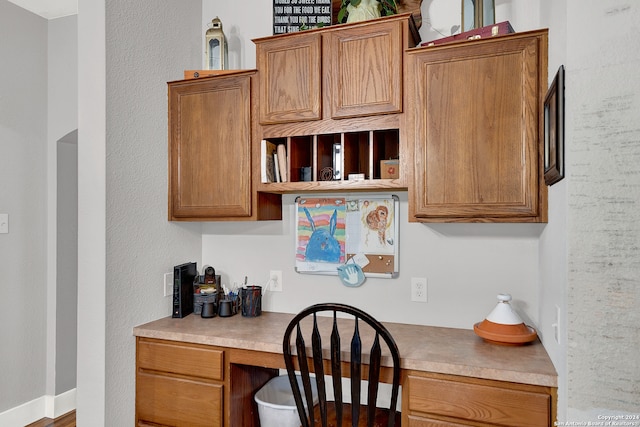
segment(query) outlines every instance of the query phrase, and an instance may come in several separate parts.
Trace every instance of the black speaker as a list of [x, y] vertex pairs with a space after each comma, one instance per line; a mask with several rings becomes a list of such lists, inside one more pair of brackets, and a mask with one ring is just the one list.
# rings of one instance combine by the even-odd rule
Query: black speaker
[[174, 278], [173, 301], [173, 309], [172, 318], [182, 318], [192, 313], [193, 311], [193, 286], [194, 280], [197, 275], [197, 264], [193, 262], [182, 264], [174, 267]]

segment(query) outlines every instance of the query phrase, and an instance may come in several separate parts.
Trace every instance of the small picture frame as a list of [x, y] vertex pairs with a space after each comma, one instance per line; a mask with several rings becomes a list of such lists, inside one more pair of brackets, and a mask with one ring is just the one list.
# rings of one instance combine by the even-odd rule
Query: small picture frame
[[549, 187], [564, 178], [564, 66], [561, 64], [544, 99], [544, 176], [545, 182]]

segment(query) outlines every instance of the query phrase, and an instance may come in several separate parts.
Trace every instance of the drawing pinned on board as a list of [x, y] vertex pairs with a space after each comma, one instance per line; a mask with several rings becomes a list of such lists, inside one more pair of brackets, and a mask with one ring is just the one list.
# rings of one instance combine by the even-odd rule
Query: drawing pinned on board
[[306, 248], [305, 255], [307, 260], [321, 262], [339, 262], [341, 253], [339, 242], [335, 239], [334, 235], [336, 230], [337, 220], [337, 208], [332, 215], [330, 221], [329, 232], [324, 228], [316, 228], [314, 220], [306, 207], [304, 209], [305, 214], [309, 220], [313, 231]]
[[366, 223], [369, 228], [370, 229], [377, 232], [379, 241], [380, 244], [385, 245], [386, 241], [385, 234], [387, 226], [388, 210], [386, 206], [377, 206], [376, 209], [368, 213], [366, 217]]
[[361, 199], [356, 207], [352, 207], [353, 213], [360, 212], [362, 225], [361, 246], [358, 250], [370, 253], [385, 254], [389, 254], [394, 252], [394, 242], [395, 234], [392, 225], [394, 221], [394, 210], [392, 200], [382, 199]]
[[[392, 278], [398, 275], [398, 197], [390, 195], [367, 195], [366, 198], [349, 197], [341, 198], [329, 198], [300, 196], [296, 198], [295, 212], [297, 220], [296, 233], [295, 270], [299, 273], [313, 274], [340, 275], [340, 268], [347, 264], [356, 263], [366, 276]], [[327, 234], [334, 237], [340, 245], [340, 260], [336, 262], [326, 262], [337, 258], [324, 255], [319, 257], [314, 254], [315, 248], [320, 247], [325, 243], [318, 239], [318, 243], [309, 244], [313, 231], [319, 229], [324, 229]], [[347, 275], [345, 285], [351, 284], [351, 275]]]
[[333, 271], [346, 260], [345, 251], [345, 204], [343, 198], [309, 198], [300, 201], [297, 210], [297, 218], [298, 226], [296, 258], [298, 262], [305, 265], [309, 269], [315, 271]]

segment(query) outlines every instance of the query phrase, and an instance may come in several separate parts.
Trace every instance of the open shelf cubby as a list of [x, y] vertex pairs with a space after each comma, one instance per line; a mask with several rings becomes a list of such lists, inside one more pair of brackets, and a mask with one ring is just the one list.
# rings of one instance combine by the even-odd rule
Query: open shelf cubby
[[[286, 192], [289, 188], [294, 192], [297, 188], [296, 183], [315, 183], [321, 190], [323, 185], [333, 190], [337, 183], [345, 183], [349, 188], [358, 186], [357, 182], [364, 182], [364, 186], [370, 186], [371, 181], [399, 179], [397, 175], [392, 177], [382, 176], [381, 160], [398, 161], [400, 153], [400, 141], [399, 128], [379, 130], [347, 132], [268, 138], [267, 140], [276, 145], [284, 145], [286, 149], [287, 182], [273, 183], [262, 183], [260, 191]], [[261, 167], [265, 167], [264, 161]]]

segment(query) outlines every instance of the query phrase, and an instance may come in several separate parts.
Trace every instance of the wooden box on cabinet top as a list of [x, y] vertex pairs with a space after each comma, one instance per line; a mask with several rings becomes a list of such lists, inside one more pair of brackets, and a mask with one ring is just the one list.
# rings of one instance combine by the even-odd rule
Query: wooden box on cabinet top
[[409, 187], [409, 220], [431, 222], [547, 222], [547, 191], [543, 175], [542, 101], [547, 87], [547, 29], [487, 39], [414, 49], [407, 53], [408, 69], [406, 76], [408, 104], [414, 107], [408, 114], [409, 143], [414, 147], [415, 163], [412, 183]]
[[172, 82], [168, 83], [169, 99], [169, 187], [168, 213], [169, 220], [236, 220], [281, 219], [280, 199], [271, 195], [258, 195], [252, 184], [252, 141], [254, 128], [252, 124], [252, 84], [256, 71], [246, 71], [228, 75]]

